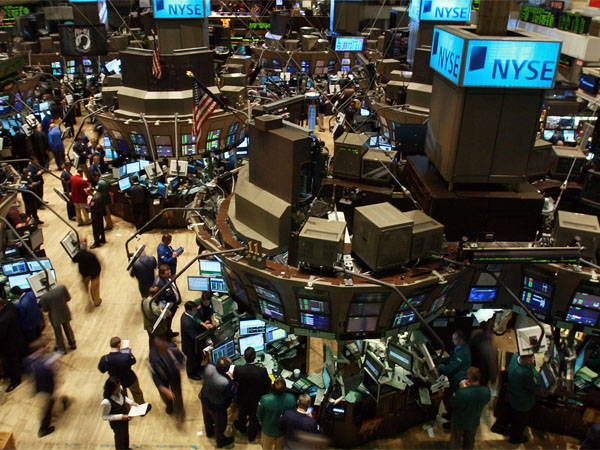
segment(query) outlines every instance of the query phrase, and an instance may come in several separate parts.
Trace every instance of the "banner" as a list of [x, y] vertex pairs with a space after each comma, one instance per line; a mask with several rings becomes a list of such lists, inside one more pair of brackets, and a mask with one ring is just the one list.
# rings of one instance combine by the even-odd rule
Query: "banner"
[[98, 24], [96, 25], [59, 25], [59, 29], [61, 52], [62, 56], [96, 56], [108, 54], [108, 44], [106, 36], [105, 24]]

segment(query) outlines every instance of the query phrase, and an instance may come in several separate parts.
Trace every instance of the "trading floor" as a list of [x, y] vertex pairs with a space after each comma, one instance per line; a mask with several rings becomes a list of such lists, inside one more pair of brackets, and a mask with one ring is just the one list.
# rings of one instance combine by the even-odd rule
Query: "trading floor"
[[[186, 416], [183, 423], [165, 413], [164, 406], [152, 381], [148, 363], [148, 337], [143, 328], [137, 282], [126, 270], [127, 261], [124, 243], [134, 230], [133, 224], [113, 216], [114, 228], [106, 234], [107, 244], [95, 250], [102, 264], [101, 287], [102, 304], [95, 308], [83, 289], [76, 264], [71, 261], [59, 243], [68, 230], [47, 208], [38, 213], [43, 221], [44, 247], [56, 270], [58, 282], [66, 285], [71, 294], [72, 325], [77, 342], [77, 349], [64, 355], [58, 363], [57, 394], [67, 396], [73, 401], [65, 413], [59, 407], [53, 422], [55, 432], [39, 440], [37, 436], [43, 398], [35, 395], [31, 378], [25, 375], [22, 383], [11, 393], [6, 394], [7, 380], [0, 388], [0, 430], [13, 432], [18, 449], [96, 449], [113, 447], [113, 433], [108, 424], [101, 419], [100, 403], [102, 399], [102, 388], [107, 375], [98, 372], [97, 365], [100, 357], [109, 351], [109, 338], [117, 335], [130, 341], [137, 363], [134, 367], [147, 401], [152, 403], [154, 409], [145, 417], [132, 419], [129, 427], [132, 447], [145, 449], [162, 448], [214, 448], [215, 441], [204, 436], [201, 406], [198, 396], [202, 382], [190, 380], [182, 373], [182, 385]], [[442, 419], [408, 430], [394, 438], [369, 442], [361, 448], [446, 448], [450, 433], [441, 428]], [[477, 439], [477, 448], [546, 448], [567, 449], [578, 448], [580, 442], [573, 438], [535, 432], [532, 441], [526, 446], [513, 446], [502, 436], [488, 431], [494, 419], [490, 409], [485, 409]], [[179, 267], [183, 267], [197, 252], [194, 233], [185, 230], [172, 230], [174, 247], [183, 246], [185, 250], [180, 259]], [[60, 180], [47, 173], [45, 177], [44, 199], [61, 214], [66, 214], [65, 205], [52, 189], [60, 187]], [[230, 410], [227, 434], [233, 433], [235, 440], [232, 448], [260, 448], [258, 441], [251, 443], [231, 426], [233, 415]], [[163, 229], [157, 229], [143, 235], [140, 242], [146, 244], [149, 254], [155, 254]], [[504, 350], [515, 351], [512, 331], [497, 339]], [[180, 282], [179, 287], [185, 300], [194, 300], [194, 293], [187, 291], [185, 283]], [[91, 226], [77, 228], [81, 235], [91, 241]], [[47, 324], [43, 335], [53, 341], [52, 328]], [[179, 330], [181, 307], [173, 323], [175, 332]], [[51, 161], [50, 165], [56, 175], [55, 163]], [[314, 343], [314, 349], [323, 347]], [[174, 341], [180, 343], [179, 336]]]

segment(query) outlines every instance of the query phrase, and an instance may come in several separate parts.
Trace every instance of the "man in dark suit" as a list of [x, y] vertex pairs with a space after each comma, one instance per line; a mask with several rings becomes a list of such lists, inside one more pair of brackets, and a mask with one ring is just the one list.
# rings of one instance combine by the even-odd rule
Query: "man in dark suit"
[[35, 130], [31, 136], [31, 140], [33, 151], [38, 160], [39, 165], [47, 169], [48, 164], [48, 160], [49, 144], [47, 136], [44, 132], [41, 124], [38, 124]]
[[25, 342], [22, 331], [19, 325], [19, 313], [17, 307], [13, 304], [7, 302], [0, 296], [0, 354], [4, 359], [4, 372], [5, 376], [10, 378], [10, 383], [6, 391], [8, 393], [15, 389], [21, 382], [21, 360], [26, 351]]
[[180, 254], [176, 252], [171, 245], [172, 240], [172, 236], [169, 234], [164, 234], [161, 239], [161, 243], [157, 246], [157, 252], [158, 260], [159, 264], [165, 264], [169, 266], [173, 275], [177, 273], [177, 259]]
[[242, 366], [235, 366], [234, 371], [234, 380], [238, 386], [238, 395], [239, 413], [238, 420], [234, 422], [235, 427], [242, 433], [246, 431], [246, 425], [249, 421], [248, 430], [248, 440], [253, 442], [259, 431], [259, 426], [256, 413], [258, 404], [261, 397], [269, 392], [271, 383], [267, 370], [254, 364], [256, 353], [254, 347], [247, 347], [244, 353], [244, 357], [246, 364]]
[[[168, 335], [169, 339], [180, 334], [172, 331], [172, 320], [176, 313], [178, 305], [181, 304], [181, 296], [175, 282], [173, 282], [163, 291], [159, 297], [159, 302], [169, 303], [173, 304], [170, 309], [171, 315], [167, 320], [169, 330]], [[168, 265], [162, 264], [159, 267], [159, 273], [154, 282], [154, 286], [156, 286], [160, 289], [167, 284], [171, 282], [171, 271]]]
[[149, 221], [149, 194], [147, 190], [144, 186], [140, 185], [138, 177], [134, 175], [131, 178], [132, 186], [127, 191], [126, 195], [130, 200], [134, 213], [133, 215], [136, 228], [138, 231], [143, 225]]
[[67, 212], [69, 220], [75, 220], [76, 216], [75, 213], [75, 209], [74, 205], [70, 199], [71, 192], [70, 179], [72, 175], [71, 173], [72, 165], [71, 161], [66, 161], [61, 175], [61, 181], [63, 188], [63, 192], [65, 196], [69, 198], [69, 202], [67, 204]]
[[217, 448], [222, 448], [232, 443], [234, 440], [233, 436], [225, 436], [225, 432], [228, 420], [227, 417], [227, 410], [236, 392], [235, 384], [233, 383], [231, 374], [228, 370], [232, 363], [230, 358], [223, 356], [215, 363], [208, 364], [205, 368], [203, 385], [199, 396], [201, 401], [206, 435], [209, 439], [215, 435], [216, 439]]
[[143, 298], [146, 297], [149, 289], [153, 284], [155, 277], [155, 270], [157, 266], [156, 258], [149, 256], [143, 250], [142, 252], [137, 260], [132, 266], [130, 271], [130, 275], [138, 280], [139, 290]]
[[71, 317], [70, 310], [67, 304], [71, 297], [67, 289], [64, 285], [57, 285], [50, 290], [44, 293], [40, 298], [40, 303], [43, 310], [48, 312], [48, 318], [55, 332], [56, 349], [66, 353], [64, 338], [62, 330], [64, 329], [69, 344], [72, 350], [76, 349], [76, 343], [73, 331], [70, 324]]
[[130, 390], [135, 402], [139, 404], [145, 403], [142, 390], [139, 385], [139, 381], [135, 373], [131, 368], [137, 362], [129, 348], [121, 349], [121, 339], [117, 336], [110, 339], [111, 352], [101, 357], [97, 368], [103, 373], [108, 371], [109, 375], [117, 377], [120, 380], [122, 388]]
[[196, 341], [200, 335], [206, 332], [207, 328], [198, 322], [195, 317], [195, 313], [197, 310], [197, 305], [191, 301], [187, 301], [184, 306], [186, 311], [182, 314], [180, 323], [182, 344], [182, 352], [187, 356], [186, 367], [186, 372], [188, 377], [194, 380], [200, 380], [201, 377], [199, 372], [202, 360], [202, 349], [203, 343], [198, 342], [199, 348], [196, 348]]
[[280, 428], [284, 430], [286, 438], [285, 449], [302, 448], [307, 448], [306, 444], [302, 442], [302, 437], [297, 433], [320, 433], [320, 428], [315, 419], [309, 414], [308, 410], [311, 404], [311, 399], [308, 394], [304, 393], [299, 396], [297, 403], [297, 410], [286, 410], [279, 420]]
[[[90, 204], [90, 209], [94, 242], [91, 248], [94, 249], [106, 243], [104, 225], [105, 206], [102, 193], [96, 190], [93, 194]], [[97, 184], [100, 176], [97, 172], [93, 176]]]

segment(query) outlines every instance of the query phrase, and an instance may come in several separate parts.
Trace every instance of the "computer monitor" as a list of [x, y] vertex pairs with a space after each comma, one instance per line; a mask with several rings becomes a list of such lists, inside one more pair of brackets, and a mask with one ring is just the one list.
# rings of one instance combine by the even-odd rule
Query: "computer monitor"
[[151, 179], [157, 178], [163, 175], [163, 173], [162, 168], [161, 168], [159, 163], [155, 162], [149, 164], [143, 168], [145, 171], [148, 177]]
[[280, 296], [273, 290], [257, 284], [253, 283], [254, 288], [258, 297], [274, 303], [281, 304]]
[[[408, 301], [413, 307], [417, 308], [423, 304], [426, 299], [428, 295], [428, 293], [427, 293], [409, 297]], [[404, 303], [402, 303], [400, 307], [400, 310], [407, 309], [409, 309], [409, 306]]]
[[595, 326], [598, 321], [600, 315], [600, 311], [596, 311], [582, 308], [575, 306], [570, 306], [565, 317], [565, 320], [574, 323], [591, 327]]
[[383, 374], [385, 369], [384, 365], [371, 351], [367, 351], [365, 355], [365, 359], [363, 364], [363, 368], [370, 373], [377, 382]]
[[239, 332], [240, 336], [250, 335], [253, 334], [264, 333], [266, 328], [266, 324], [264, 321], [257, 319], [251, 319], [247, 320], [240, 320], [239, 325]]
[[111, 160], [117, 157], [115, 153], [111, 147], [105, 147], [105, 155], [104, 159], [107, 160]]
[[413, 360], [413, 355], [409, 352], [403, 349], [400, 345], [393, 342], [388, 342], [388, 360], [395, 364], [400, 366], [406, 370], [410, 372], [412, 370]]
[[281, 322], [285, 322], [285, 316], [283, 308], [281, 305], [275, 304], [268, 302], [263, 299], [259, 299], [259, 306], [262, 314], [270, 318]]
[[234, 340], [232, 338], [226, 342], [218, 347], [214, 348], [211, 353], [213, 363], [216, 363], [220, 357], [225, 357], [232, 358], [236, 355], [235, 344]]
[[364, 50], [363, 49], [365, 38], [361, 37], [350, 36], [348, 37], [338, 36], [335, 40], [335, 51], [339, 51], [343, 52], [352, 51], [360, 52]]
[[489, 288], [473, 287], [470, 291], [468, 301], [474, 303], [486, 303], [493, 302], [496, 296], [498, 288]]
[[370, 115], [370, 111], [368, 109], [362, 108], [360, 110], [360, 116], [364, 117], [368, 117]]
[[413, 323], [416, 319], [415, 313], [411, 310], [406, 310], [400, 311], [396, 314], [392, 327], [395, 328], [399, 327]]
[[200, 262], [200, 271], [201, 275], [206, 276], [213, 276], [222, 277], [223, 273], [221, 263], [218, 261], [202, 259]]
[[40, 258], [41, 265], [35, 260], [33, 260], [27, 261], [27, 266], [31, 272], [37, 272], [42, 270], [41, 264], [45, 268], [49, 269], [53, 269], [51, 262], [48, 258]]
[[136, 174], [141, 170], [139, 161], [138, 161], [126, 164], [126, 175], [129, 175]]
[[238, 341], [240, 354], [243, 355], [245, 351], [248, 347], [253, 347], [256, 352], [264, 351], [265, 345], [264, 334], [254, 334], [256, 335], [251, 335], [243, 337], [240, 337]]
[[540, 327], [536, 326], [521, 328], [516, 330], [517, 345], [519, 354], [524, 355], [534, 354], [534, 352], [539, 353], [544, 353], [548, 348], [548, 340], [547, 336], [551, 336], [551, 330], [550, 325], [544, 324], [544, 333], [541, 344], [536, 348], [541, 332]]
[[56, 285], [56, 281], [55, 270], [45, 269], [45, 271], [40, 271], [33, 274], [28, 277], [28, 283], [36, 296], [36, 297], [40, 297], [44, 293]]
[[31, 287], [27, 279], [31, 275], [28, 273], [23, 274], [8, 276], [9, 286], [12, 290], [13, 287], [19, 287], [24, 290], [28, 290], [32, 288]]
[[575, 375], [584, 365], [585, 357], [585, 347], [578, 355], [575, 361], [574, 367], [574, 371]]
[[269, 343], [281, 340], [287, 338], [287, 331], [281, 328], [270, 325], [266, 327], [265, 338], [266, 343]]
[[118, 139], [117, 140], [117, 145], [119, 152], [126, 154], [130, 152], [129, 148], [127, 144], [124, 140]]
[[106, 69], [108, 73], [113, 72], [116, 74], [120, 74], [121, 70], [121, 60], [119, 59], [114, 59], [104, 64]]
[[313, 313], [320, 313], [329, 314], [329, 301], [326, 299], [322, 299], [306, 298], [306, 294], [298, 297], [298, 303], [300, 311], [305, 311]]
[[188, 276], [188, 290], [193, 291], [209, 291], [210, 289], [209, 278], [197, 276]]
[[551, 140], [553, 135], [554, 135], [554, 130], [544, 130], [543, 133], [543, 139], [549, 141]]
[[131, 188], [132, 184], [130, 179], [128, 175], [127, 177], [120, 179], [119, 182], [118, 181], [120, 191], [125, 191], [130, 188]]
[[329, 388], [331, 384], [331, 376], [329, 373], [328, 369], [325, 367], [323, 367], [322, 376], [324, 386], [325, 390], [329, 389]]
[[181, 161], [171, 160], [170, 165], [169, 171], [169, 175], [174, 176], [186, 176], [187, 174], [188, 166], [188, 162], [186, 161]]
[[166, 189], [166, 185], [160, 182], [158, 182], [157, 185], [157, 192], [159, 197], [165, 197], [167, 192]]
[[550, 365], [546, 362], [541, 366], [539, 374], [540, 383], [542, 392], [545, 393], [549, 391], [555, 383], [556, 379], [553, 371]]
[[210, 280], [210, 289], [212, 292], [221, 293], [228, 293], [228, 289], [225, 281], [224, 278], [215, 277], [211, 277]]
[[527, 290], [523, 290], [521, 300], [532, 312], [543, 314], [548, 314], [551, 304], [550, 298], [538, 294]]
[[565, 144], [566, 143], [576, 143], [576, 137], [575, 130], [563, 130], [563, 135]]
[[2, 271], [5, 276], [10, 276], [22, 274], [28, 272], [28, 267], [25, 260], [14, 261], [16, 262], [7, 263], [2, 265]]
[[173, 157], [173, 149], [171, 145], [156, 145], [156, 151], [158, 156], [161, 157]]
[[537, 279], [530, 276], [525, 276], [523, 279], [523, 289], [525, 289], [539, 294], [548, 297], [552, 296], [553, 288], [553, 284], [545, 283]]
[[347, 325], [347, 332], [371, 332], [376, 330], [378, 322], [378, 316], [364, 316], [362, 317], [349, 317]]
[[302, 327], [322, 331], [328, 331], [330, 328], [330, 323], [329, 316], [321, 315], [314, 314], [305, 312], [300, 312], [300, 322]]
[[600, 296], [590, 294], [583, 292], [576, 292], [572, 300], [571, 304], [577, 306], [588, 308], [596, 310], [600, 310]]

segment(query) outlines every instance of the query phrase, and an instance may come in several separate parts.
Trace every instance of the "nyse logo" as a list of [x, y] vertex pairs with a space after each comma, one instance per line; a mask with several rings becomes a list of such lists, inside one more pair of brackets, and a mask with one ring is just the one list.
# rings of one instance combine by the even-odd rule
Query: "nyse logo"
[[433, 10], [434, 19], [441, 20], [459, 20], [468, 21], [470, 14], [470, 8], [466, 7], [445, 7], [433, 6], [433, 0], [427, 0], [423, 2], [423, 14], [431, 14], [432, 10]]
[[[491, 78], [495, 80], [528, 81], [536, 80], [548, 82], [552, 82], [556, 61], [548, 60], [545, 61], [533, 59], [503, 59], [495, 58], [492, 63]], [[487, 47], [481, 46], [472, 48], [468, 69], [470, 72], [486, 68]]]
[[461, 55], [456, 53], [451, 49], [447, 48], [439, 42], [440, 33], [436, 31], [432, 47], [432, 57], [437, 57], [437, 66], [440, 71], [449, 77], [457, 81], [459, 76], [461, 59]]

